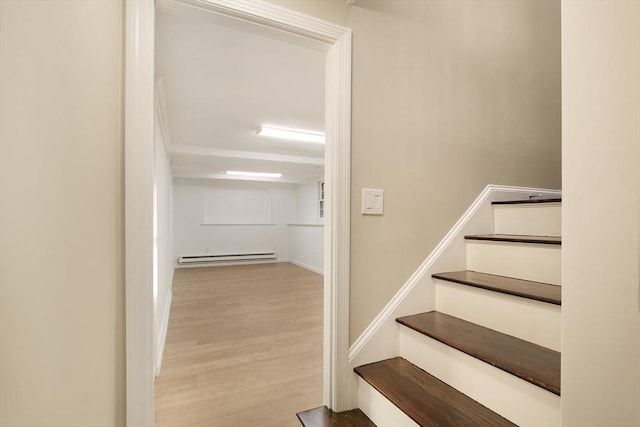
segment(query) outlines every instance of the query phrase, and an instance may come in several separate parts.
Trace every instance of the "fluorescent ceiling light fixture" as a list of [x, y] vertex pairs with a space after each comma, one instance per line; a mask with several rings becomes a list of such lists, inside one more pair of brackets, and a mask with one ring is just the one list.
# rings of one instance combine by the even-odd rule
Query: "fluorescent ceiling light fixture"
[[280, 128], [269, 126], [265, 126], [263, 125], [257, 129], [256, 134], [259, 135], [300, 141], [318, 143], [325, 143], [325, 134], [323, 133], [303, 130], [297, 130]]
[[225, 174], [230, 175], [238, 176], [257, 177], [274, 178], [278, 178], [282, 177], [282, 173], [274, 173], [258, 172], [236, 171], [226, 171]]

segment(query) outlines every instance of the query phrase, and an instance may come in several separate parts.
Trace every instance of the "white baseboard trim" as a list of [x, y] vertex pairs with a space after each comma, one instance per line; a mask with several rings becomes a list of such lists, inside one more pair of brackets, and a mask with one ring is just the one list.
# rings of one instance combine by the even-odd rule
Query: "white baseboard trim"
[[265, 260], [241, 261], [219, 262], [203, 263], [182, 265], [176, 264], [175, 268], [181, 269], [190, 268], [214, 267], [223, 266], [242, 265], [263, 264], [289, 262], [289, 260], [284, 259], [277, 259], [275, 260]]
[[[491, 202], [497, 200], [515, 200], [526, 198], [531, 194], [543, 195], [549, 197], [558, 197], [562, 191], [545, 189], [494, 185], [488, 185], [413, 274], [409, 278], [395, 295], [354, 342], [349, 349], [349, 363], [352, 364], [357, 356], [363, 351], [379, 331], [396, 331], [389, 324], [394, 322], [396, 317], [406, 313], [398, 313], [398, 309], [408, 296], [424, 278], [429, 280], [432, 267], [455, 241], [464, 241], [464, 235], [472, 232], [491, 233], [493, 229], [491, 206]], [[463, 251], [460, 255], [450, 254], [451, 259], [446, 262], [447, 266], [459, 265], [458, 269], [464, 267], [465, 255]], [[485, 214], [472, 221], [481, 211]], [[425, 307], [426, 311], [436, 307]], [[425, 301], [424, 305], [429, 305], [429, 301]], [[386, 342], [396, 342], [392, 339]], [[432, 281], [429, 286], [434, 287]], [[386, 324], [389, 327], [383, 328]]]
[[323, 270], [298, 261], [296, 260], [291, 259], [287, 262], [289, 262], [300, 267], [311, 271], [321, 275], [325, 275]]
[[[163, 357], [167, 334], [170, 315], [172, 299], [172, 291], [169, 291], [166, 303], [164, 312], [162, 315], [162, 321], [160, 327], [156, 352], [156, 356], [155, 367], [154, 372], [156, 377], [160, 375]], [[173, 283], [173, 273], [170, 281]]]

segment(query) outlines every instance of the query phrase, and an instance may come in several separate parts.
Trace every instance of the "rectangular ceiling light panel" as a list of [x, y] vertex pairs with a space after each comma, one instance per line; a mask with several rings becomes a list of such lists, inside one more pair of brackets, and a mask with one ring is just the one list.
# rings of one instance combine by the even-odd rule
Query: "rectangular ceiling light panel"
[[316, 143], [325, 143], [325, 134], [323, 133], [303, 130], [297, 130], [280, 128], [269, 126], [262, 126], [257, 129], [256, 134], [262, 136], [267, 136], [277, 138], [293, 140]]
[[260, 172], [238, 171], [226, 171], [225, 173], [228, 175], [240, 176], [255, 177], [274, 178], [278, 178], [282, 177], [282, 173], [272, 173]]

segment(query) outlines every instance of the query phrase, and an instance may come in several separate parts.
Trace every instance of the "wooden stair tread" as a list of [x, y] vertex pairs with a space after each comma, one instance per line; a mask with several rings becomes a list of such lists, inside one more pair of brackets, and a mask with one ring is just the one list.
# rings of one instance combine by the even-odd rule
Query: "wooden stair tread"
[[360, 409], [355, 409], [338, 413], [336, 413], [325, 406], [324, 406], [301, 412], [296, 414], [299, 420], [304, 427], [377, 427]]
[[468, 354], [520, 378], [560, 396], [560, 352], [549, 349], [443, 313], [433, 311], [424, 313], [398, 318], [398, 322], [414, 330]]
[[466, 270], [462, 271], [449, 272], [433, 274], [433, 278], [439, 279], [484, 289], [553, 304], [561, 305], [561, 286], [550, 284], [507, 277]]
[[354, 368], [355, 372], [417, 423], [421, 426], [476, 426], [481, 427], [514, 426], [514, 424], [462, 393], [402, 358], [398, 357]]
[[544, 198], [540, 199], [530, 199], [518, 200], [500, 201], [496, 201], [492, 202], [492, 205], [503, 205], [526, 204], [534, 204], [557, 203], [561, 203], [563, 199], [559, 198]]
[[502, 234], [486, 234], [484, 235], [471, 235], [465, 236], [466, 240], [495, 241], [501, 242], [524, 243], [538, 244], [561, 245], [561, 236], [538, 236], [524, 235]]

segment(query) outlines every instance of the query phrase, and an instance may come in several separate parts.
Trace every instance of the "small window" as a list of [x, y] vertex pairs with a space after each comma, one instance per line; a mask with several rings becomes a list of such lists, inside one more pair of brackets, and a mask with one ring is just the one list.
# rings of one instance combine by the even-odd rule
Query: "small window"
[[320, 219], [324, 219], [325, 198], [324, 181], [322, 181], [318, 183], [318, 198], [319, 202], [318, 207], [318, 218]]

